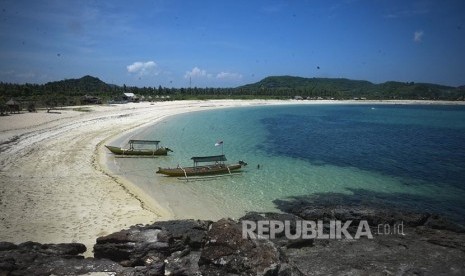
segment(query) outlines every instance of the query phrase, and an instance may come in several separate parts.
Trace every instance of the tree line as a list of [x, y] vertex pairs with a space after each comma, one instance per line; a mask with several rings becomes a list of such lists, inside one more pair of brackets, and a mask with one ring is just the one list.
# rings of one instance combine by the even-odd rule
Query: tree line
[[100, 98], [103, 103], [113, 100], [120, 100], [124, 93], [133, 93], [140, 98], [151, 101], [164, 100], [211, 99], [287, 99], [299, 96], [304, 99], [332, 99], [336, 100], [353, 99], [383, 100], [398, 99], [423, 100], [458, 100], [463, 101], [465, 97], [465, 86], [455, 87], [421, 83], [386, 82], [381, 84], [373, 84], [369, 82], [344, 79], [314, 78], [305, 78], [286, 76], [268, 77], [256, 83], [233, 88], [202, 88], [194, 87], [183, 88], [151, 87], [121, 86], [108, 84], [93, 76], [85, 76], [79, 79], [73, 79], [41, 84], [17, 84], [0, 82], [0, 105], [4, 105], [11, 98], [23, 103], [34, 103], [37, 107], [53, 104], [64, 106], [71, 105], [80, 105], [84, 103], [83, 97], [87, 95]]

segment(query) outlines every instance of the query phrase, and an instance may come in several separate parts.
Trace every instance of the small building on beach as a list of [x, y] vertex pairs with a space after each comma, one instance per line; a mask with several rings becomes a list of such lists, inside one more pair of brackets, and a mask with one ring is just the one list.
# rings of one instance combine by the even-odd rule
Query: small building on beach
[[133, 93], [123, 93], [122, 99], [126, 101], [133, 102], [138, 102], [139, 100], [139, 98]]
[[21, 109], [20, 108], [20, 103], [17, 101], [13, 99], [11, 99], [5, 103], [8, 108], [10, 113], [17, 113], [19, 114]]

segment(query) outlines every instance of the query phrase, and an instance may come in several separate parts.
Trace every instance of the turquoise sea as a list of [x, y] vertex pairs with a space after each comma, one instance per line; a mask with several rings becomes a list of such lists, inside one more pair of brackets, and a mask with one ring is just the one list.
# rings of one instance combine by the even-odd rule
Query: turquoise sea
[[[280, 105], [272, 106], [229, 108], [183, 114], [171, 117], [121, 139], [121, 147], [129, 138], [161, 140], [163, 145], [175, 150], [170, 156], [154, 158], [113, 158], [113, 172], [127, 178], [181, 218], [189, 217], [214, 219], [227, 216], [238, 218], [248, 211], [275, 211], [300, 200], [336, 200], [342, 203], [359, 204], [372, 204], [409, 210], [417, 210], [439, 213], [461, 222], [465, 222], [465, 106], [421, 105]], [[249, 164], [241, 174], [202, 181], [186, 181], [155, 174], [157, 167], [191, 166], [191, 156], [218, 155], [223, 150], [230, 163], [243, 160]], [[216, 141], [224, 141], [223, 147], [215, 147]]]

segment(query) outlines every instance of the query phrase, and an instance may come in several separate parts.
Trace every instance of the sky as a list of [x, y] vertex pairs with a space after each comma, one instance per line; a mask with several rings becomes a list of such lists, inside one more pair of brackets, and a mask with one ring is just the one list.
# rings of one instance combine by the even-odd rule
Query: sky
[[465, 1], [461, 0], [290, 0], [284, 1], [262, 0], [202, 0], [194, 1], [168, 0], [94, 1], [64, 0], [0, 0], [0, 81], [15, 83], [43, 83], [91, 75], [111, 84], [145, 87], [234, 87], [259, 81], [265, 77], [285, 75], [304, 77], [345, 78], [370, 81], [376, 83], [390, 81], [435, 83], [453, 86], [465, 85]]

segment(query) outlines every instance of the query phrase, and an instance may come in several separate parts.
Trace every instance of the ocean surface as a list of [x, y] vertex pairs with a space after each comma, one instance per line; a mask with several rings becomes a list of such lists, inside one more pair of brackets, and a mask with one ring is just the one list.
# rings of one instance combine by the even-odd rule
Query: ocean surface
[[[114, 173], [125, 177], [140, 187], [145, 193], [176, 214], [178, 218], [207, 218], [214, 219], [228, 216], [237, 218], [249, 211], [272, 211], [281, 210], [300, 201], [320, 202], [329, 201], [344, 204], [370, 204], [407, 210], [439, 213], [461, 223], [465, 222], [465, 106], [419, 105], [283, 105], [233, 108], [196, 112], [170, 117], [149, 127], [121, 138], [118, 142], [121, 147], [130, 139], [142, 139], [161, 140], [163, 145], [175, 150], [169, 156], [153, 158], [112, 158]], [[223, 150], [230, 163], [243, 160], [249, 164], [240, 174], [199, 181], [186, 181], [155, 174], [157, 167], [192, 166], [191, 157], [221, 154]], [[216, 141], [223, 141], [223, 146], [215, 147]]]

